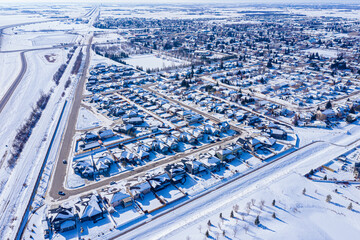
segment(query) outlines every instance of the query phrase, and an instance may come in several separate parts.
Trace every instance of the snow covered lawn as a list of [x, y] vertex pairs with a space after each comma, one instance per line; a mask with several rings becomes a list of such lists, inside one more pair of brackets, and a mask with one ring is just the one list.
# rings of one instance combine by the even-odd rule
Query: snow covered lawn
[[163, 207], [163, 205], [156, 197], [152, 192], [150, 192], [146, 194], [143, 199], [138, 199], [134, 201], [140, 206], [140, 207], [144, 212], [148, 212], [149, 213]]
[[185, 194], [178, 190], [175, 186], [171, 185], [168, 185], [165, 189], [159, 190], [161, 191], [156, 192], [156, 196], [157, 194], [161, 200], [162, 199], [164, 202], [169, 203], [173, 202], [182, 198], [186, 196]]
[[124, 208], [120, 206], [119, 206], [115, 208], [115, 212], [111, 214], [111, 216], [114, 220], [115, 222], [117, 227], [119, 227], [129, 223], [144, 216], [144, 213], [140, 211], [138, 211], [132, 206]]

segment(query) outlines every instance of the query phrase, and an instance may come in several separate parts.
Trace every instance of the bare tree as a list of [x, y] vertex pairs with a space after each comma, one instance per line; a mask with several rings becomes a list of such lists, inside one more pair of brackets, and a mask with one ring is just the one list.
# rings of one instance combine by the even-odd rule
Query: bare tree
[[256, 200], [255, 199], [251, 199], [251, 202], [252, 206], [255, 206]]
[[262, 210], [263, 210], [265, 203], [265, 202], [266, 201], [262, 200], [261, 199], [259, 208]]
[[198, 227], [199, 232], [201, 233], [202, 227], [200, 224]]
[[233, 207], [233, 210], [237, 213], [239, 210], [239, 205], [235, 204]]
[[233, 235], [235, 238], [238, 232], [238, 226], [235, 226], [233, 229]]
[[243, 227], [243, 228], [245, 232], [246, 233], [247, 233], [249, 229], [249, 225], [247, 224], [246, 223]]
[[329, 194], [328, 196], [327, 194], [326, 201], [327, 202], [331, 202], [332, 198], [333, 197]]
[[247, 207], [246, 207], [245, 211], [247, 216], [248, 214], [249, 216], [249, 214], [251, 210], [251, 208]]
[[252, 210], [251, 209], [251, 203], [249, 201], [246, 205], [246, 209]]

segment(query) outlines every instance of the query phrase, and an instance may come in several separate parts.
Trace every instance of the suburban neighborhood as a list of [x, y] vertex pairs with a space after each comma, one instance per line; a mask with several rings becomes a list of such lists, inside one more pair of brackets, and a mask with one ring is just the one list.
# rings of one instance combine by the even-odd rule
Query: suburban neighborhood
[[227, 3], [200, 1], [199, 6], [184, 0], [177, 3], [102, 3], [86, 2], [77, 3], [0, 4], [0, 41], [0, 72], [0, 90], [0, 117], [3, 121], [0, 131], [4, 140], [0, 148], [0, 239], [294, 239], [355, 239], [360, 231], [360, 126], [360, 5], [351, 3], [240, 3], [231, 1]]

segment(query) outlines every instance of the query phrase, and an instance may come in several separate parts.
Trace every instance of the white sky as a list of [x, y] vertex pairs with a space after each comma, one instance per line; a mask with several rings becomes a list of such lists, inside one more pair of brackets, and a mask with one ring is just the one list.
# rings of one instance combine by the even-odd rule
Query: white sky
[[70, 3], [111, 3], [128, 4], [130, 3], [135, 4], [139, 4], [143, 3], [147, 4], [168, 3], [180, 4], [183, 3], [189, 3], [194, 4], [194, 2], [199, 3], [235, 3], [239, 4], [244, 3], [266, 3], [270, 4], [275, 3], [289, 3], [293, 4], [296, 3], [317, 4], [328, 3], [351, 4], [360, 4], [360, 0], [0, 0], [0, 3], [33, 3], [31, 2], [40, 3], [65, 3], [63, 2]]

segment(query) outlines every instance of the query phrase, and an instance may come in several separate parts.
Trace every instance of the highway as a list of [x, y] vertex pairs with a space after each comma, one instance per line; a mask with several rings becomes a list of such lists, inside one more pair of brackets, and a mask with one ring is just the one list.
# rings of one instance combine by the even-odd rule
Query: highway
[[[93, 38], [93, 33], [90, 37], [86, 44], [85, 61], [80, 78], [74, 93], [71, 107], [61, 142], [59, 147], [60, 149], [59, 154], [57, 158], [47, 192], [47, 195], [55, 199], [59, 197], [58, 192], [63, 190], [65, 193], [64, 185], [67, 165], [63, 164], [62, 159], [68, 159], [69, 155], [72, 150], [72, 140], [75, 133], [75, 128], [80, 107], [83, 96], [83, 92], [85, 85], [88, 68], [89, 68], [91, 51], [91, 45]], [[90, 27], [97, 17], [100, 11], [91, 10], [91, 16], [97, 15], [88, 22]]]
[[4, 95], [0, 101], [0, 114], [4, 108], [14, 92], [21, 81], [27, 69], [27, 63], [24, 52], [21, 52], [20, 55], [21, 59], [21, 63], [22, 65], [20, 71], [18, 75], [14, 81]]
[[62, 159], [68, 159], [69, 154], [72, 147], [72, 140], [75, 133], [75, 128], [77, 120], [78, 114], [83, 96], [83, 91], [86, 80], [87, 72], [90, 62], [90, 46], [93, 37], [91, 36], [89, 40], [89, 44], [86, 49], [86, 53], [85, 62], [82, 74], [76, 89], [74, 93], [74, 97], [71, 108], [64, 134], [61, 144], [59, 156], [55, 166], [55, 171], [53, 172], [53, 176], [49, 193], [50, 196], [54, 198], [58, 196], [57, 193], [63, 189], [63, 185], [66, 173], [66, 167], [68, 166], [62, 163]]

